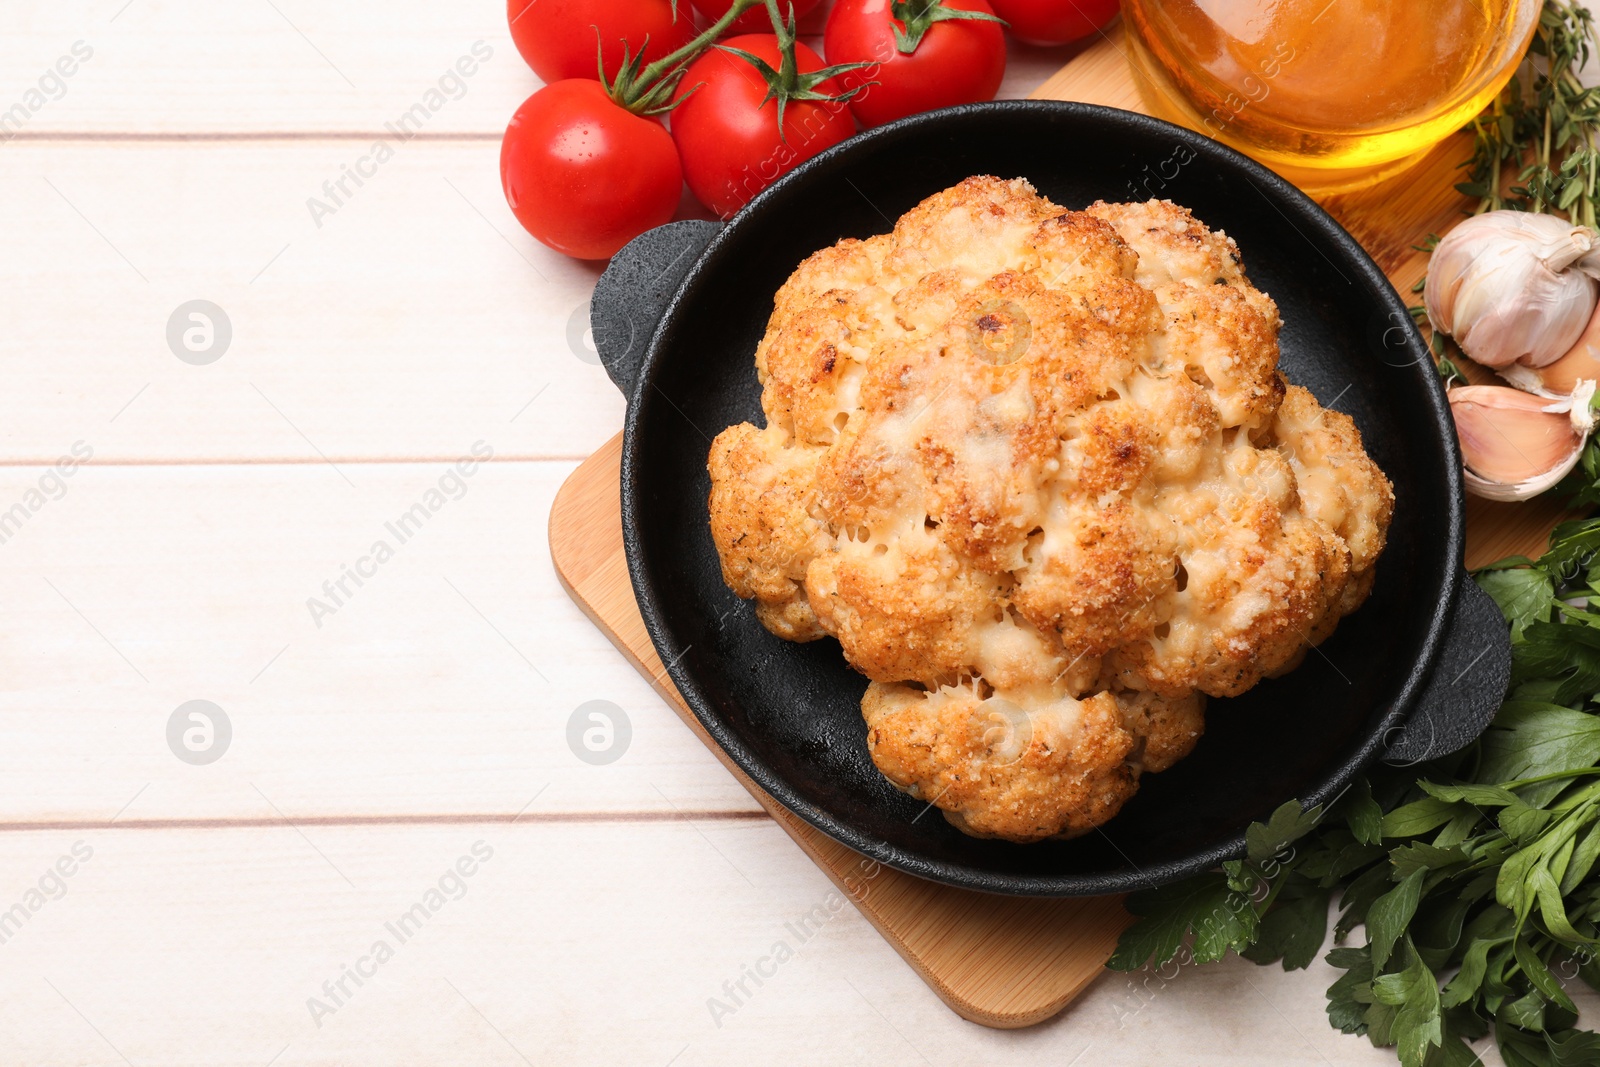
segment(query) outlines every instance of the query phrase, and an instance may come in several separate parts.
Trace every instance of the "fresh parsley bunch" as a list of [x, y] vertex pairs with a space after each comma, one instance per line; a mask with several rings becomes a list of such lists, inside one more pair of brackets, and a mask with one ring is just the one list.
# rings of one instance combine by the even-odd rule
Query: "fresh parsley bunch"
[[[1506, 613], [1513, 634], [1511, 694], [1483, 738], [1462, 752], [1421, 766], [1376, 769], [1340, 796], [1326, 812], [1291, 801], [1247, 832], [1248, 857], [1187, 881], [1130, 896], [1128, 906], [1138, 920], [1123, 936], [1109, 966], [1125, 971], [1168, 962], [1187, 941], [1195, 962], [1219, 961], [1230, 949], [1260, 964], [1280, 962], [1286, 970], [1307, 967], [1326, 941], [1330, 903], [1338, 910], [1329, 962], [1345, 972], [1327, 992], [1330, 1025], [1395, 1049], [1407, 1067], [1462, 1067], [1480, 1062], [1469, 1044], [1492, 1033], [1508, 1066], [1600, 1064], [1600, 1034], [1577, 1028], [1578, 1014], [1563, 981], [1581, 981], [1600, 991], [1600, 548], [1600, 518], [1558, 525], [1544, 558], [1505, 560], [1475, 576]], [[1344, 943], [1356, 926], [1364, 926], [1367, 943], [1355, 948]]]

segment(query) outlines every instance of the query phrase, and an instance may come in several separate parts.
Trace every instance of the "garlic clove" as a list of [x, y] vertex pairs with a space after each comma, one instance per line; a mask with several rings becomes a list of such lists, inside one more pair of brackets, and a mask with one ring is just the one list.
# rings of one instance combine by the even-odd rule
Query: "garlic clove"
[[1600, 251], [1593, 231], [1551, 216], [1513, 211], [1493, 211], [1464, 220], [1444, 237], [1431, 255], [1424, 301], [1433, 328], [1452, 337], [1471, 359], [1497, 369], [1517, 362], [1536, 367], [1554, 363], [1577, 342], [1597, 305], [1595, 275], [1600, 273]]
[[1594, 381], [1581, 382], [1572, 396], [1559, 399], [1543, 398], [1502, 386], [1469, 386], [1451, 390], [1448, 395], [1463, 456], [1465, 482], [1469, 491], [1487, 499], [1509, 501], [1528, 499], [1554, 486], [1576, 465], [1594, 420], [1588, 408], [1595, 389]]
[[1600, 306], [1599, 305], [1573, 347], [1554, 362], [1541, 367], [1532, 367], [1516, 364], [1501, 368], [1498, 373], [1517, 388], [1549, 397], [1564, 397], [1570, 395], [1581, 381], [1600, 381]]

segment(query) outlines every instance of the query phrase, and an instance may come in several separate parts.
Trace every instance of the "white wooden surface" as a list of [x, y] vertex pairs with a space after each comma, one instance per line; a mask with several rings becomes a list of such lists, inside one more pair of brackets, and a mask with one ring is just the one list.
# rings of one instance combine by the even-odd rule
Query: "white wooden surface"
[[[1235, 961], [1173, 977], [1110, 975], [1058, 1020], [1027, 1032], [991, 1032], [954, 1017], [852, 910], [843, 911], [720, 1026], [707, 1007], [828, 891], [828, 884], [564, 597], [547, 562], [544, 518], [560, 480], [619, 427], [623, 406], [601, 371], [567, 341], [598, 270], [548, 252], [520, 231], [498, 192], [497, 141], [506, 118], [537, 83], [510, 45], [501, 3], [404, 0], [12, 0], [0, 9], [0, 113], [82, 40], [94, 53], [0, 150], [0, 513], [22, 500], [77, 441], [94, 456], [0, 545], [0, 912], [39, 886], [64, 888], [0, 946], [0, 1064], [641, 1064], [1380, 1064], [1392, 1057], [1328, 1029], [1321, 1009], [1329, 968], [1288, 976]], [[305, 205], [480, 40], [493, 57], [355, 196], [318, 226]], [[316, 624], [305, 604], [481, 440], [495, 456], [334, 614]], [[478, 841], [494, 852], [410, 941], [330, 1013], [315, 1019], [307, 1001], [341, 976]], [[195, 297], [220, 304], [234, 324], [231, 349], [209, 367], [179, 362], [165, 346], [167, 316]], [[607, 767], [581, 763], [566, 746], [567, 717], [592, 698], [619, 704], [634, 724], [627, 755]], [[167, 749], [167, 716], [191, 698], [221, 705], [235, 736], [220, 761], [191, 767]], [[1069, 53], [1015, 51], [1004, 95], [1024, 95]], [[93, 855], [58, 883], [46, 874], [77, 843]]]

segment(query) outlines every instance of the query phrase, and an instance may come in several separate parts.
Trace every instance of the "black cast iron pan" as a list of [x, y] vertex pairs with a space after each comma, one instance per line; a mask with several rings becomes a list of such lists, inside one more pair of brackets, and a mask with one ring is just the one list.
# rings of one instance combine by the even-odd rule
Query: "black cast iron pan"
[[[1326, 804], [1373, 759], [1415, 762], [1457, 750], [1481, 733], [1503, 696], [1509, 672], [1509, 639], [1502, 615], [1463, 571], [1463, 493], [1458, 452], [1445, 398], [1420, 336], [1389, 282], [1351, 237], [1305, 195], [1245, 157], [1190, 131], [1134, 113], [1083, 104], [1013, 101], [936, 111], [871, 131], [804, 164], [762, 193], [728, 223], [676, 222], [641, 236], [612, 259], [591, 305], [596, 344], [609, 373], [629, 399], [622, 465], [622, 522], [632, 581], [648, 631], [674, 682], [710, 734], [753, 779], [797, 815], [855, 850], [908, 873], [976, 890], [1031, 895], [1101, 894], [1165, 883], [1242, 854], [1244, 828], [1290, 798]], [[1206, 734], [1193, 754], [1164, 774], [1144, 776], [1140, 792], [1102, 831], [1070, 841], [1020, 845], [969, 838], [889, 785], [869, 761], [859, 703], [865, 684], [831, 640], [796, 645], [771, 636], [723, 583], [708, 526], [706, 456], [712, 436], [742, 419], [764, 424], [752, 358], [778, 288], [803, 257], [846, 236], [880, 234], [917, 201], [974, 173], [1026, 178], [1056, 203], [1075, 208], [1103, 199], [1171, 198], [1237, 240], [1250, 276], [1282, 309], [1281, 367], [1323, 403], [1354, 416], [1370, 452], [1394, 483], [1397, 506], [1371, 599], [1297, 669], [1236, 699], [1209, 701]]]

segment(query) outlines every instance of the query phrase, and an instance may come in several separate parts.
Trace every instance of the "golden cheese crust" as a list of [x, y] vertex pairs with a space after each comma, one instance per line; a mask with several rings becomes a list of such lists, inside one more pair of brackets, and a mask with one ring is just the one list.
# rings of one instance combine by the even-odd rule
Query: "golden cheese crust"
[[755, 357], [767, 427], [729, 427], [710, 449], [710, 525], [729, 587], [755, 602], [761, 623], [788, 640], [837, 637], [849, 662], [873, 681], [862, 704], [873, 761], [895, 785], [935, 804], [966, 833], [1023, 841], [1082, 833], [1115, 815], [1145, 770], [1160, 771], [1190, 751], [1203, 730], [1203, 695], [1233, 696], [1288, 668], [1366, 598], [1392, 513], [1392, 491], [1348, 416], [1324, 408], [1277, 372], [1277, 307], [1246, 278], [1235, 243], [1168, 200], [1062, 210], [1021, 181], [975, 176], [920, 203], [880, 237], [844, 240], [807, 258], [779, 291]]

